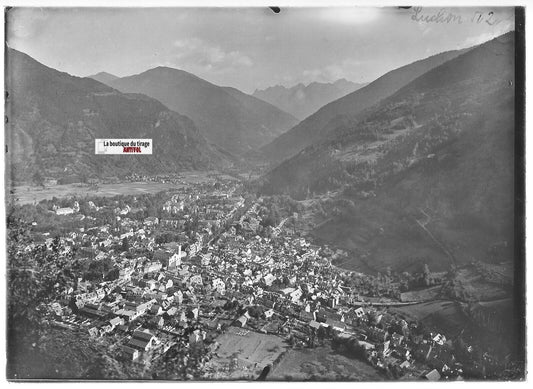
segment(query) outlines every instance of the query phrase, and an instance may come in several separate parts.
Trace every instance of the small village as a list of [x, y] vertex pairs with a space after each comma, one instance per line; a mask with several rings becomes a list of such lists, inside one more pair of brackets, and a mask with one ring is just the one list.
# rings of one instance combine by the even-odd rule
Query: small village
[[[46, 309], [48, 324], [63, 331], [82, 329], [93, 338], [109, 338], [113, 344], [111, 351], [116, 358], [149, 368], [165, 358], [180, 360], [185, 367], [194, 365], [194, 372], [184, 377], [190, 379], [263, 379], [281, 363], [287, 349], [302, 349], [328, 345], [341, 354], [364, 361], [386, 378], [403, 379], [454, 380], [482, 376], [493, 363], [489, 354], [478, 356], [474, 346], [458, 342], [413, 320], [407, 320], [389, 311], [388, 307], [411, 303], [400, 298], [399, 290], [409, 290], [406, 281], [387, 275], [378, 279], [337, 268], [332, 261], [349, 255], [344, 251], [314, 244], [294, 227], [297, 213], [284, 210], [273, 219], [270, 200], [249, 195], [237, 180], [219, 180], [214, 184], [196, 184], [148, 198], [149, 204], [140, 204], [136, 196], [96, 200], [76, 199], [51, 200], [41, 203], [41, 211], [57, 220], [67, 220], [78, 227], [59, 237], [53, 237], [47, 232], [38, 232], [39, 223], [33, 222], [36, 245], [43, 244], [50, 250], [60, 248], [60, 255], [71, 258], [73, 267], [79, 274], [77, 281]], [[235, 338], [258, 346], [248, 355], [232, 348]], [[429, 275], [420, 273], [420, 280]]]

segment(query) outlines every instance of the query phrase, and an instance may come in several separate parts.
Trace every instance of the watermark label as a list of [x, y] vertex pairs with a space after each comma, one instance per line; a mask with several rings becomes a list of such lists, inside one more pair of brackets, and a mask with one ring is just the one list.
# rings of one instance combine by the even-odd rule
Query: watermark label
[[152, 139], [95, 139], [95, 154], [108, 155], [135, 154], [148, 155], [152, 155]]

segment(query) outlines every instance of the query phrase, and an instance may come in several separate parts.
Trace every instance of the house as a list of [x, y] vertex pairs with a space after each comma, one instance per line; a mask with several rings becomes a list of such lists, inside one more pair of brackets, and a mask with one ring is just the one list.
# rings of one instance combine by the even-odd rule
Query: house
[[373, 350], [375, 349], [375, 345], [371, 343], [367, 342], [363, 340], [359, 340], [359, 345], [365, 348], [365, 350]]
[[178, 245], [178, 249], [177, 252], [172, 255], [169, 259], [167, 266], [170, 269], [174, 268], [181, 265], [181, 260], [185, 253], [182, 253], [181, 246], [182, 245]]
[[210, 252], [206, 254], [201, 254], [201, 265], [204, 266], [209, 266], [210, 263], [212, 258], [212, 253]]
[[119, 325], [124, 325], [124, 319], [117, 316], [110, 320], [109, 322], [113, 328], [117, 327]]
[[388, 334], [385, 330], [375, 327], [371, 327], [368, 331], [367, 334], [369, 338], [373, 341], [378, 342], [383, 342], [387, 340]]
[[203, 285], [203, 282], [202, 277], [200, 274], [196, 274], [191, 277], [190, 276], [189, 280], [188, 280], [191, 285]]
[[192, 319], [198, 319], [198, 318], [200, 311], [198, 307], [194, 307], [194, 308], [188, 310], [187, 316]]
[[248, 319], [243, 315], [236, 320], [234, 324], [237, 326], [242, 327], [244, 327], [246, 324]]
[[157, 304], [154, 304], [150, 309], [150, 314], [158, 316], [163, 314], [163, 310], [161, 306]]
[[152, 348], [155, 341], [155, 336], [148, 332], [147, 332], [137, 330], [133, 333], [132, 337], [128, 343], [128, 346], [135, 348], [141, 351], [147, 351]]
[[409, 360], [411, 356], [411, 353], [409, 349], [405, 347], [401, 346], [397, 347], [396, 346], [393, 354], [403, 360]]
[[321, 309], [320, 310], [316, 310], [314, 313], [314, 320], [324, 323], [327, 321], [327, 314], [325, 310]]
[[302, 291], [303, 290], [297, 289], [296, 290], [290, 293], [291, 301], [295, 303], [299, 301], [303, 293]]
[[153, 290], [156, 289], [157, 283], [157, 281], [153, 279], [149, 279], [145, 281], [144, 282], [144, 283], [149, 290]]
[[182, 290], [178, 290], [178, 291], [174, 293], [174, 295], [178, 304], [181, 305], [183, 302], [183, 292], [180, 291]]
[[262, 278], [262, 280], [266, 286], [271, 286], [272, 284], [276, 279], [276, 277], [270, 273], [268, 274]]
[[79, 309], [79, 313], [84, 316], [97, 319], [102, 319], [104, 318], [109, 314], [103, 311], [87, 306], [91, 304], [85, 304], [85, 306]]
[[154, 262], [149, 262], [145, 265], [143, 270], [145, 274], [146, 273], [156, 272], [158, 271], [162, 268], [162, 264], [160, 262], [152, 261]]
[[106, 325], [105, 325], [100, 328], [99, 335], [102, 336], [105, 334], [112, 332], [114, 328], [112, 325], [108, 324]]
[[437, 334], [432, 338], [433, 342], [434, 342], [439, 345], [443, 345], [446, 341], [445, 335]]
[[212, 282], [213, 289], [215, 289], [218, 293], [223, 294], [225, 293], [225, 283], [219, 278], [215, 278]]
[[147, 351], [149, 350], [151, 346], [150, 343], [144, 340], [133, 338], [131, 338], [127, 345], [130, 347], [134, 348], [141, 351]]
[[430, 381], [439, 381], [441, 377], [440, 373], [435, 369], [433, 369], [433, 370], [423, 375], [423, 379], [424, 378]]
[[404, 337], [403, 336], [396, 333], [393, 333], [391, 337], [391, 343], [393, 347], [397, 347], [401, 345], [404, 339]]
[[273, 309], [269, 309], [264, 312], [264, 315], [266, 319], [270, 319], [274, 314], [275, 311]]
[[74, 209], [69, 207], [65, 207], [67, 208], [60, 208], [56, 210], [56, 215], [67, 215], [72, 214], [74, 213]]
[[158, 316], [160, 317], [155, 316], [157, 317], [153, 317], [150, 321], [153, 325], [160, 328], [164, 326], [165, 322], [163, 316]]
[[189, 344], [193, 345], [205, 339], [205, 335], [206, 335], [204, 331], [200, 331], [199, 329], [195, 329], [189, 336]]
[[392, 350], [390, 348], [390, 341], [386, 341], [382, 343], [381, 343], [376, 346], [376, 351], [386, 357], [390, 355]]
[[139, 355], [139, 351], [136, 349], [125, 345], [122, 346], [122, 351], [125, 359], [128, 360], [134, 361], [134, 360], [138, 359]]
[[159, 223], [159, 219], [156, 217], [147, 217], [146, 219], [145, 217], [143, 224], [147, 226], [153, 226], [158, 224]]
[[177, 313], [178, 309], [179, 308], [172, 306], [174, 307], [170, 307], [167, 311], [166, 314], [170, 316], [174, 316]]

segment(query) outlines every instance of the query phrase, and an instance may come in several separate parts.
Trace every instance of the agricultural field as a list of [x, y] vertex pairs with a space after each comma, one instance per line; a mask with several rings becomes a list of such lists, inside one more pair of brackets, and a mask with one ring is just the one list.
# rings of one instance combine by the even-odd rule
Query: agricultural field
[[286, 350], [287, 346], [284, 340], [277, 336], [258, 333], [244, 329], [235, 327], [230, 327], [225, 333], [219, 336], [216, 340], [220, 345], [214, 358], [209, 361], [208, 369], [217, 373], [217, 376], [211, 378], [218, 379], [256, 379], [261, 373], [264, 367], [272, 363]]
[[350, 358], [337, 353], [328, 346], [311, 349], [293, 349], [288, 351], [280, 362], [273, 370], [267, 378], [267, 380], [294, 380], [298, 381], [307, 380], [339, 380], [362, 381], [381, 381], [386, 378], [367, 363], [354, 358]]
[[509, 297], [512, 289], [512, 264], [507, 266], [503, 265], [480, 264], [478, 269], [469, 266], [459, 269], [455, 278], [457, 284], [457, 288], [462, 288], [465, 294], [476, 301], [489, 301], [503, 299]]
[[41, 186], [23, 185], [11, 187], [9, 192], [6, 196], [8, 201], [12, 200], [19, 204], [32, 204], [37, 203], [44, 199], [60, 198], [72, 196], [96, 195], [106, 197], [110, 197], [118, 195], [153, 194], [163, 191], [182, 188], [186, 185], [195, 184], [203, 184], [214, 183], [217, 178], [227, 180], [236, 180], [234, 177], [216, 172], [187, 171], [179, 174], [178, 183], [160, 182], [131, 182], [113, 183], [105, 184], [101, 183], [96, 186], [91, 186], [87, 184], [78, 183], [59, 185]]
[[465, 326], [468, 321], [467, 317], [462, 311], [459, 303], [447, 300], [437, 300], [435, 301], [399, 307], [394, 307], [390, 308], [391, 312], [397, 313], [409, 320], [417, 320], [430, 327], [436, 329], [452, 336], [456, 336]]
[[118, 195], [147, 194], [154, 194], [161, 191], [180, 188], [183, 186], [178, 184], [151, 182], [124, 182], [126, 183], [108, 184], [99, 184], [97, 188], [92, 188], [87, 185], [81, 184], [70, 184], [49, 186], [45, 188], [30, 186], [19, 186], [12, 188], [9, 197], [14, 199], [20, 205], [37, 203], [45, 199], [59, 198], [71, 196], [82, 196], [87, 195], [92, 196], [96, 195], [106, 197], [110, 197]]
[[441, 297], [441, 291], [442, 285], [438, 285], [432, 287], [418, 290], [414, 290], [402, 293], [400, 297], [401, 301], [418, 301], [422, 302], [436, 299]]

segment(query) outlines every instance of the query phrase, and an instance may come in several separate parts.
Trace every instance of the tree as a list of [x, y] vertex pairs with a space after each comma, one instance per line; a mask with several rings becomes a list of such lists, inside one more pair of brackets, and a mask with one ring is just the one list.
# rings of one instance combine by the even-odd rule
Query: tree
[[431, 273], [427, 264], [424, 264], [423, 273], [423, 282], [425, 286], [430, 286], [431, 284]]
[[[70, 374], [73, 378], [80, 377], [77, 372], [68, 369], [50, 355], [48, 351], [54, 341], [53, 332], [46, 319], [48, 306], [65, 294], [66, 289], [75, 286], [76, 277], [69, 268], [73, 253], [65, 253], [60, 238], [56, 236], [49, 251], [45, 244], [33, 245], [29, 225], [19, 220], [8, 218], [7, 225], [8, 236], [7, 245], [7, 292], [8, 296], [7, 317], [7, 348], [8, 352], [7, 371], [8, 377], [21, 379], [57, 377], [61, 374]], [[70, 335], [66, 334], [61, 343]]]
[[127, 237], [124, 237], [122, 240], [122, 244], [121, 248], [123, 252], [127, 252], [131, 249], [130, 248], [129, 242]]
[[35, 185], [44, 186], [44, 178], [41, 172], [42, 171], [37, 170], [34, 174], [32, 178], [33, 181]]

